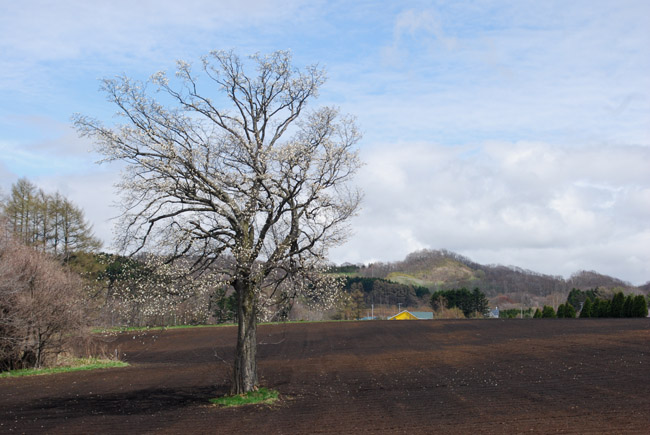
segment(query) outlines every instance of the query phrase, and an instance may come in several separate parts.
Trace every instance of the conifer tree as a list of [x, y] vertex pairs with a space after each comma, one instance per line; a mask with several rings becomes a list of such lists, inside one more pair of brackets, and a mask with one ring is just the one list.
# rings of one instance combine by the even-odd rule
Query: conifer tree
[[542, 318], [555, 318], [557, 317], [554, 309], [553, 308], [553, 307], [545, 305], [543, 308], [542, 313]]
[[610, 316], [616, 318], [625, 317], [624, 309], [625, 297], [622, 292], [617, 292], [612, 299], [611, 304], [611, 311]]
[[581, 318], [587, 318], [592, 317], [592, 309], [593, 305], [591, 299], [588, 297], [585, 301], [579, 316]]
[[605, 318], [610, 317], [611, 317], [611, 301], [602, 299], [601, 300], [600, 298], [598, 307], [599, 317]]
[[576, 316], [576, 312], [574, 307], [570, 303], [566, 303], [568, 304], [565, 304], [564, 317], [567, 318], [575, 318]]
[[634, 317], [633, 313], [634, 311], [634, 296], [630, 294], [629, 293], [625, 299], [623, 309], [624, 317]]
[[648, 308], [646, 298], [642, 295], [637, 295], [634, 299], [634, 307], [633, 311], [634, 317], [648, 317]]

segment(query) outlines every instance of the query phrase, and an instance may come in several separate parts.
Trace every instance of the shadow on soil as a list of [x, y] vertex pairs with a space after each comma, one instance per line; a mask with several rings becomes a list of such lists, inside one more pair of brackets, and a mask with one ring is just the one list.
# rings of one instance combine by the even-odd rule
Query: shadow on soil
[[[55, 416], [63, 409], [68, 418], [83, 417], [91, 415], [149, 415], [164, 411], [173, 411], [196, 405], [209, 405], [209, 399], [222, 396], [228, 393], [228, 388], [224, 386], [206, 386], [208, 387], [182, 388], [168, 388], [146, 389], [116, 394], [101, 394], [71, 397], [52, 397], [41, 400], [33, 404], [32, 411]], [[53, 411], [52, 414], [43, 411]]]

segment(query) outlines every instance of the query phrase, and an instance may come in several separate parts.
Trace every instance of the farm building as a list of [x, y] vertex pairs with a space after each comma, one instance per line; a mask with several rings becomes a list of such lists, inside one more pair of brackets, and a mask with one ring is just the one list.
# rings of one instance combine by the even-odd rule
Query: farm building
[[404, 310], [399, 313], [389, 318], [389, 320], [422, 320], [433, 319], [433, 312], [418, 312], [420, 311], [409, 312], [408, 310]]

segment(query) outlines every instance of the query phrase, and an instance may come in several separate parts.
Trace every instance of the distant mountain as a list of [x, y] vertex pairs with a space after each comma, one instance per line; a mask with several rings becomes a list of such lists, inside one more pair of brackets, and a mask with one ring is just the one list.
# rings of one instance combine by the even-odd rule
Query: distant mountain
[[403, 261], [388, 263], [375, 263], [365, 266], [343, 265], [348, 272], [358, 276], [380, 278], [404, 284], [427, 287], [432, 290], [465, 287], [469, 289], [478, 287], [489, 297], [517, 294], [533, 297], [544, 297], [555, 294], [567, 294], [573, 288], [585, 290], [598, 288], [604, 295], [616, 288], [626, 292], [648, 294], [650, 290], [650, 282], [644, 286], [636, 287], [619, 279], [591, 271], [581, 271], [566, 279], [560, 276], [547, 275], [511, 266], [493, 265], [482, 265], [455, 253], [444, 250], [422, 250], [408, 255]]

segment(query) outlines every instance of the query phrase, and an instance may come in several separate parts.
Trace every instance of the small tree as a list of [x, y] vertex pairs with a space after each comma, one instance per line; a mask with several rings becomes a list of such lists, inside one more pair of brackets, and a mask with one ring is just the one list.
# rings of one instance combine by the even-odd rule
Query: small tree
[[648, 308], [646, 298], [642, 295], [638, 295], [634, 298], [633, 313], [633, 317], [643, 317], [643, 318], [648, 316]]
[[237, 309], [237, 301], [234, 294], [227, 295], [227, 288], [222, 287], [212, 294], [210, 298], [210, 310], [217, 323], [223, 323], [236, 321]]
[[565, 304], [564, 317], [567, 318], [575, 318], [576, 316], [576, 312], [574, 307], [570, 303], [566, 303], [568, 304]]
[[582, 308], [580, 312], [580, 318], [588, 318], [592, 316], [592, 308], [593, 304], [590, 298], [587, 298], [584, 303]]
[[555, 318], [557, 317], [554, 309], [550, 306], [544, 305], [542, 312], [542, 318]]
[[634, 317], [634, 297], [632, 294], [628, 294], [624, 301], [623, 310], [624, 317]]
[[557, 318], [564, 318], [565, 316], [565, 306], [564, 304], [560, 304], [558, 307], [557, 312]]
[[430, 304], [433, 310], [436, 311], [447, 307], [447, 301], [444, 295], [440, 292], [436, 292], [431, 296], [430, 300]]
[[611, 301], [611, 311], [610, 316], [616, 318], [625, 317], [624, 305], [625, 301], [625, 297], [622, 292], [617, 292], [613, 297]]
[[535, 312], [533, 316], [533, 318], [542, 318], [542, 312], [538, 309], [540, 308], [536, 308]]
[[353, 318], [357, 320], [361, 318], [366, 306], [364, 298], [364, 294], [360, 288], [354, 288], [351, 294], [351, 302], [352, 314]]
[[[597, 299], [597, 307], [598, 317], [602, 318], [611, 317], [611, 303], [609, 300], [601, 299]], [[596, 305], [594, 303], [594, 309]]]
[[472, 294], [473, 308], [475, 312], [479, 313], [479, 315], [483, 316], [487, 314], [489, 310], [489, 302], [487, 298], [483, 292], [481, 292], [479, 288], [474, 288]]

